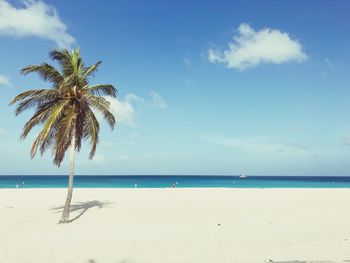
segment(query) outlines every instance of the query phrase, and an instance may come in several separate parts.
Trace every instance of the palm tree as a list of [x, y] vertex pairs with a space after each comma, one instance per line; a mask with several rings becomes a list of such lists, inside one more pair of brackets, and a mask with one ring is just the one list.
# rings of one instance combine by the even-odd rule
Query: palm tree
[[75, 152], [80, 150], [83, 139], [89, 139], [91, 147], [89, 158], [92, 159], [96, 151], [96, 147], [99, 141], [99, 123], [93, 111], [96, 110], [100, 112], [113, 130], [115, 123], [115, 118], [110, 109], [110, 103], [102, 96], [116, 97], [116, 89], [111, 85], [100, 84], [96, 85], [89, 85], [89, 81], [98, 68], [101, 63], [100, 61], [89, 67], [85, 66], [79, 53], [79, 49], [75, 49], [71, 53], [66, 49], [61, 50], [55, 50], [49, 53], [50, 57], [59, 64], [60, 70], [51, 65], [46, 63], [27, 66], [21, 70], [21, 74], [25, 74], [36, 72], [43, 80], [51, 83], [52, 87], [48, 89], [28, 90], [16, 96], [10, 103], [10, 105], [18, 103], [15, 111], [16, 116], [29, 108], [35, 108], [35, 113], [25, 125], [21, 135], [21, 140], [25, 139], [34, 126], [43, 124], [43, 128], [32, 144], [31, 153], [33, 159], [39, 148], [42, 156], [47, 149], [52, 149], [54, 165], [59, 166], [64, 158], [66, 152], [70, 146], [70, 170], [68, 184], [68, 193], [61, 219], [58, 223], [69, 223], [70, 206], [73, 192], [74, 168], [74, 156]]

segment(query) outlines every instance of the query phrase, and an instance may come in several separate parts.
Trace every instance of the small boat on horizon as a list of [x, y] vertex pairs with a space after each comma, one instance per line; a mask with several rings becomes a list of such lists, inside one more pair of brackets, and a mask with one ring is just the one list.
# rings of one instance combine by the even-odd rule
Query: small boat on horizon
[[239, 178], [247, 178], [247, 176], [245, 175], [240, 175]]

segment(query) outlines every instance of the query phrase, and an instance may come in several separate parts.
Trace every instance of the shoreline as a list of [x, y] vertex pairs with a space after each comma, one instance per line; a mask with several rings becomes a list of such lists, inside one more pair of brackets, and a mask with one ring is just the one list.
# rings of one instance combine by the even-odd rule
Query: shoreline
[[[190, 190], [211, 189], [215, 190], [220, 189], [230, 189], [234, 190], [237, 189], [247, 190], [251, 189], [256, 190], [274, 190], [272, 189], [281, 190], [309, 190], [350, 190], [350, 186], [348, 187], [178, 187], [167, 187], [74, 187], [74, 190], [79, 189], [85, 189], [89, 190], [98, 189], [106, 189], [110, 190], [115, 189], [124, 189], [129, 190], [136, 189], [134, 190], [141, 189], [146, 189], [150, 190], [157, 189], [186, 189]], [[57, 190], [64, 189], [68, 189], [68, 184], [67, 187], [29, 187], [7, 188], [0, 188], [0, 191], [5, 190], [25, 190], [46, 189], [53, 189]]]
[[350, 259], [350, 189], [330, 188], [140, 188], [76, 188], [73, 194], [71, 218], [73, 222], [66, 225], [57, 224], [60, 217], [61, 208], [64, 203], [67, 189], [63, 188], [22, 188], [18, 189], [0, 189], [0, 212], [2, 216], [2, 223], [0, 227], [0, 254], [3, 262], [20, 263], [43, 263], [50, 262], [75, 263], [162, 263], [193, 262], [210, 263], [214, 262], [227, 263], [253, 263], [293, 261], [322, 261], [343, 262]]
[[[310, 177], [262, 176], [251, 176], [244, 178], [237, 176], [145, 176], [76, 176], [74, 183], [75, 188], [129, 188], [127, 189], [136, 188], [192, 188], [251, 188], [255, 189], [274, 188], [303, 188], [307, 189], [312, 188], [350, 188], [350, 177]], [[32, 188], [66, 188], [68, 185], [68, 176], [33, 176], [23, 177], [8, 176], [6, 177], [0, 177], [0, 189]]]

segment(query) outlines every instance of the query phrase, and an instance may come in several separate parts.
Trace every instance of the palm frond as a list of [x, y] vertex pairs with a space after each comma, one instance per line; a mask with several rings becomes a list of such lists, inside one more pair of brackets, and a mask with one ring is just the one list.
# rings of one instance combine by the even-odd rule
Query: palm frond
[[46, 103], [40, 106], [30, 120], [26, 123], [24, 127], [20, 138], [23, 140], [25, 139], [33, 127], [46, 121], [50, 114], [54, 105], [56, 104], [56, 100], [52, 102]]
[[35, 157], [37, 150], [37, 148], [40, 142], [41, 138], [40, 139], [40, 134], [39, 134], [34, 141], [31, 148], [31, 158], [33, 159]]
[[86, 114], [89, 109], [89, 105], [86, 99], [87, 98], [82, 98], [78, 104], [78, 108], [76, 112], [75, 131], [75, 146], [78, 151], [80, 150], [81, 146], [81, 142], [84, 135], [84, 129], [86, 118]]
[[62, 69], [63, 74], [65, 77], [68, 76], [72, 75], [74, 73], [72, 65], [71, 56], [70, 52], [66, 49], [62, 49], [58, 50], [54, 50], [49, 53], [50, 57], [55, 61], [57, 61]]
[[45, 151], [53, 146], [55, 142], [54, 137], [55, 139], [55, 134], [56, 134], [59, 127], [58, 122], [54, 123], [46, 137], [42, 139], [40, 146], [40, 151], [41, 155], [43, 155]]
[[86, 120], [84, 129], [85, 131], [84, 137], [89, 138], [90, 138], [90, 142], [91, 148], [89, 156], [90, 160], [91, 159], [94, 157], [96, 150], [97, 145], [99, 141], [99, 128], [100, 130], [99, 124], [93, 112], [89, 109], [86, 113]]
[[69, 100], [65, 100], [59, 103], [58, 103], [53, 107], [49, 117], [48, 117], [42, 130], [40, 134], [41, 134], [42, 138], [41, 139], [43, 142], [48, 136], [52, 127], [62, 118], [65, 108], [67, 107], [70, 102]]
[[110, 109], [110, 103], [106, 98], [94, 95], [88, 95], [87, 98], [88, 101], [91, 106], [98, 109], [100, 107], [106, 107], [104, 108]]
[[51, 145], [53, 137], [57, 128], [57, 123], [62, 117], [65, 108], [68, 104], [70, 101], [66, 100], [55, 104], [51, 109], [51, 111], [49, 115], [46, 119], [44, 127], [41, 131], [33, 144], [32, 151], [31, 150], [32, 159], [35, 155], [37, 150], [37, 148], [40, 144], [41, 151], [41, 155], [48, 148], [47, 146]]
[[19, 101], [23, 100], [29, 97], [33, 97], [42, 93], [48, 91], [48, 89], [39, 89], [37, 90], [29, 90], [19, 94], [8, 104], [11, 105], [12, 105]]
[[115, 118], [113, 114], [110, 110], [110, 104], [105, 98], [92, 95], [88, 97], [88, 101], [91, 106], [95, 109], [99, 111], [110, 126], [113, 129], [116, 123]]
[[43, 90], [40, 92], [38, 92], [34, 94], [30, 97], [22, 100], [18, 105], [15, 112], [16, 116], [23, 112], [23, 111], [33, 107], [39, 107], [43, 104], [52, 101], [56, 100], [59, 96], [59, 94], [57, 90]]
[[80, 52], [79, 49], [74, 49], [70, 56], [71, 58], [71, 65], [73, 69], [73, 74], [75, 74], [77, 76], [82, 76], [84, 71], [85, 66], [80, 56]]
[[77, 81], [77, 79], [75, 75], [73, 74], [64, 79], [64, 80], [58, 88], [62, 94], [66, 94], [65, 95], [73, 90], [74, 87], [76, 87]]
[[104, 118], [107, 122], [110, 125], [111, 129], [115, 129], [114, 128], [116, 121], [113, 113], [108, 110], [104, 110], [103, 112], [102, 110], [102, 113], [104, 117]]
[[115, 98], [117, 95], [117, 91], [114, 87], [113, 85], [103, 84], [96, 84], [98, 85], [88, 86], [84, 87], [85, 91], [86, 90], [91, 94], [98, 96], [109, 96]]
[[51, 129], [49, 133], [44, 140], [42, 132], [40, 133], [39, 134], [32, 145], [31, 154], [31, 156], [32, 160], [35, 156], [38, 148], [40, 145], [40, 151], [42, 156], [44, 152], [44, 151], [52, 145], [53, 140], [53, 134], [55, 133], [55, 129]]
[[55, 135], [55, 146], [53, 147], [54, 163], [55, 165], [60, 166], [60, 165], [71, 142], [73, 135], [75, 124], [76, 116], [75, 111], [75, 107], [66, 110], [64, 114], [64, 117], [60, 120], [57, 131]]
[[20, 72], [24, 75], [35, 72], [39, 74], [39, 75], [44, 81], [48, 81], [52, 83], [56, 86], [59, 86], [60, 84], [64, 79], [64, 78], [61, 74], [56, 68], [51, 65], [46, 63], [43, 63], [39, 65], [32, 65], [25, 67]]
[[83, 75], [82, 78], [84, 79], [88, 77], [93, 75], [98, 69], [100, 65], [102, 62], [103, 61], [98, 61], [98, 62], [89, 67], [85, 68], [84, 69]]

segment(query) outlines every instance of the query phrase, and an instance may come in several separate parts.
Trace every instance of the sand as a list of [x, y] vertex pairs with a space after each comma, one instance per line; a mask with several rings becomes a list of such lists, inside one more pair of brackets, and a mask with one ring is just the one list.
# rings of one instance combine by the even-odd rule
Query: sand
[[66, 194], [66, 189], [0, 189], [0, 263], [53, 263], [58, 262], [93, 263], [226, 263], [293, 262], [297, 260], [304, 261], [345, 262], [350, 259], [350, 189], [177, 189], [76, 189], [73, 197], [71, 218], [75, 220], [69, 224], [57, 224]]

